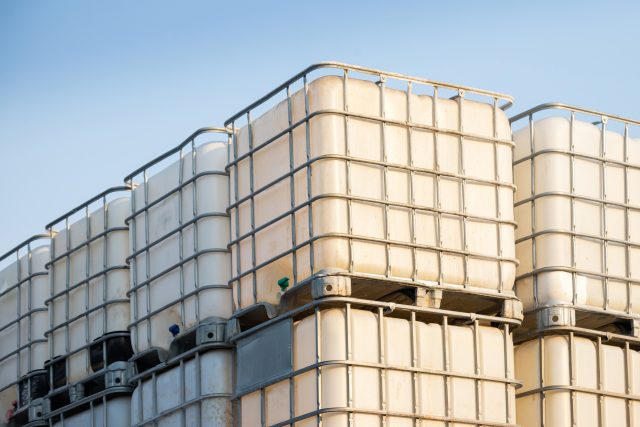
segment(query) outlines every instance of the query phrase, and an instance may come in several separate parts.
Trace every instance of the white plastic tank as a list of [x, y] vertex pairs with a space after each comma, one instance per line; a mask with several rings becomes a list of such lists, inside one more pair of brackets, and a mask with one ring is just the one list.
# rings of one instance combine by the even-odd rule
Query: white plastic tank
[[250, 427], [262, 425], [282, 425], [338, 427], [346, 426], [483, 425], [515, 426], [515, 388], [512, 341], [508, 329], [481, 325], [484, 321], [477, 320], [466, 326], [454, 326], [441, 319], [442, 323], [428, 323], [418, 320], [424, 313], [411, 306], [395, 306], [392, 314], [385, 314], [391, 306], [358, 300], [350, 300], [365, 309], [356, 309], [347, 304], [334, 308], [317, 307], [312, 313], [295, 320], [288, 318], [255, 328], [238, 337], [236, 375], [236, 392], [238, 407], [238, 425]]
[[[541, 336], [518, 345], [515, 350], [516, 377], [524, 384], [517, 394], [517, 422], [521, 427], [556, 426], [603, 427], [640, 426], [640, 351], [631, 349], [628, 342], [608, 343], [606, 337], [591, 338], [579, 336], [569, 332], [564, 334]], [[640, 343], [636, 340], [636, 349]]]
[[114, 333], [127, 333], [129, 314], [129, 301], [126, 294], [129, 288], [129, 274], [126, 258], [129, 252], [128, 239], [128, 228], [124, 221], [130, 211], [127, 187], [116, 187], [103, 192], [82, 205], [59, 218], [47, 226], [54, 234], [51, 247], [52, 260], [49, 265], [50, 296], [47, 302], [50, 320], [50, 328], [48, 332], [51, 360], [57, 357], [63, 357], [66, 371], [66, 382], [70, 384], [85, 378], [92, 373], [90, 346], [98, 346], [98, 355], [103, 355], [101, 345], [107, 345], [103, 339]]
[[228, 176], [224, 169], [227, 155], [228, 133], [223, 129], [200, 129], [180, 145], [135, 171], [124, 180], [133, 186], [129, 224], [131, 231], [131, 255], [129, 259], [131, 268], [131, 329], [134, 351], [138, 353], [155, 348], [167, 350], [175, 335], [191, 329], [209, 317], [228, 318], [232, 312], [231, 293], [228, 282], [230, 275], [230, 262], [227, 245], [229, 241], [228, 196]]
[[[15, 412], [24, 408], [29, 404], [29, 400], [34, 397], [41, 397], [47, 390], [41, 388], [39, 396], [35, 395], [44, 384], [46, 377], [42, 377], [44, 364], [48, 357], [45, 333], [48, 326], [48, 318], [45, 303], [48, 293], [49, 287], [45, 265], [49, 260], [49, 235], [38, 235], [27, 240], [0, 257], [0, 425], [4, 425], [8, 411]], [[21, 393], [20, 386], [21, 381], [25, 392]], [[40, 378], [35, 377], [39, 370]], [[30, 389], [33, 393], [26, 392]]]
[[[234, 300], [240, 309], [258, 302], [278, 303], [280, 289], [277, 282], [288, 279], [292, 287], [323, 271], [340, 271], [358, 277], [400, 281], [484, 293], [512, 293], [515, 269], [511, 130], [506, 116], [498, 106], [501, 95], [341, 64], [322, 64], [310, 67], [255, 104], [227, 121], [234, 131], [234, 141], [230, 149], [232, 246]], [[280, 93], [286, 98], [278, 103]]]
[[80, 411], [75, 411], [57, 416], [55, 421], [50, 424], [53, 427], [124, 427], [130, 425], [129, 413], [130, 415], [131, 398], [128, 394], [118, 396], [98, 399], [92, 402], [89, 407]]
[[514, 138], [515, 144], [514, 173], [516, 185], [515, 214], [518, 227], [516, 234], [516, 254], [520, 262], [517, 272], [516, 291], [526, 311], [557, 305], [571, 306], [592, 311], [603, 311], [637, 317], [640, 313], [640, 138], [640, 122], [559, 104], [545, 104], [514, 117]]
[[157, 370], [144, 378], [139, 380], [132, 396], [131, 417], [131, 425], [138, 427], [146, 426], [169, 427], [178, 425], [186, 427], [232, 427], [233, 423], [231, 399], [233, 379], [233, 354], [231, 349], [210, 349], [200, 353], [191, 354], [181, 360], [175, 360], [162, 370]]

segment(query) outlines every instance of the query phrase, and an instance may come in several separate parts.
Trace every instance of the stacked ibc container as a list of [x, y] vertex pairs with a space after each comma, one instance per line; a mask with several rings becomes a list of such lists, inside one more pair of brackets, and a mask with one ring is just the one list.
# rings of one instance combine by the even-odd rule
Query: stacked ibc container
[[49, 285], [45, 266], [49, 259], [49, 236], [43, 234], [32, 237], [0, 257], [0, 418], [0, 425], [46, 425], [43, 416], [43, 398], [48, 391], [47, 372], [43, 369], [47, 357], [47, 340], [45, 334], [48, 323], [47, 311], [45, 301], [48, 295]]
[[515, 149], [514, 172], [517, 188], [514, 213], [519, 225], [516, 237], [516, 252], [520, 261], [516, 281], [516, 292], [524, 304], [525, 320], [516, 338], [518, 343], [515, 351], [516, 377], [524, 383], [517, 397], [518, 422], [524, 426], [556, 425], [601, 426], [639, 426], [640, 422], [640, 141], [640, 122], [612, 115], [561, 104], [544, 104], [513, 117]]
[[127, 384], [131, 374], [127, 362], [132, 353], [128, 329], [129, 301], [126, 294], [129, 288], [129, 274], [126, 258], [128, 251], [128, 228], [125, 223], [129, 210], [129, 187], [114, 187], [101, 193], [47, 225], [51, 235], [51, 259], [47, 264], [50, 289], [46, 302], [49, 316], [49, 327], [46, 333], [49, 345], [49, 360], [44, 364], [48, 371], [50, 390], [46, 397], [45, 415], [50, 425], [86, 425], [88, 419], [93, 419], [93, 425], [118, 425], [119, 415], [125, 405], [128, 411], [131, 389]]
[[338, 63], [323, 63], [309, 67], [227, 121], [233, 137], [229, 148], [232, 284], [235, 313], [229, 324], [230, 341], [236, 344], [236, 423], [240, 426], [327, 425], [515, 425], [515, 387], [511, 329], [521, 321], [521, 307], [513, 291], [515, 268], [511, 130], [503, 109], [511, 105], [508, 97], [494, 93]]
[[125, 180], [131, 187], [131, 210], [127, 219], [130, 231], [131, 252], [127, 260], [130, 264], [131, 287], [128, 293], [131, 299], [130, 325], [134, 355], [131, 359], [136, 368], [136, 374], [131, 380], [134, 390], [131, 403], [131, 426], [228, 426], [232, 424], [231, 407], [233, 350], [225, 341], [226, 322], [232, 313], [229, 249], [228, 176], [225, 170], [229, 134], [224, 128], [204, 128], [194, 133], [178, 146], [131, 173]]

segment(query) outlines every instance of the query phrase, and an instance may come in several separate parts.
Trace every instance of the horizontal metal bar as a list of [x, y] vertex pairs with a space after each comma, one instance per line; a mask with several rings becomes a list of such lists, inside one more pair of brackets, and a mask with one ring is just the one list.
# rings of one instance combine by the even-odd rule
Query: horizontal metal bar
[[141, 288], [141, 287], [149, 285], [152, 282], [167, 274], [173, 270], [197, 258], [202, 255], [213, 253], [229, 253], [230, 251], [225, 248], [214, 248], [210, 249], [201, 250], [196, 253], [169, 267], [157, 274], [143, 281], [136, 285], [131, 287], [127, 292], [127, 296], [129, 296], [135, 291]]
[[[49, 336], [53, 332], [64, 327], [85, 317], [87, 317], [92, 313], [96, 311], [100, 310], [109, 306], [121, 303], [129, 305], [130, 301], [128, 298], [122, 298], [118, 299], [112, 299], [90, 308], [79, 314], [49, 329], [45, 332], [45, 336]], [[89, 322], [88, 318], [86, 322]]]
[[0, 298], [29, 281], [30, 281], [35, 277], [43, 276], [47, 276], [49, 272], [43, 271], [39, 272], [33, 273], [24, 279], [21, 280], [15, 284], [5, 289], [1, 292], [0, 293]]
[[608, 397], [640, 402], [640, 395], [629, 394], [595, 389], [577, 386], [568, 385], [568, 384], [566, 385], [553, 385], [541, 387], [516, 394], [516, 399], [541, 393], [552, 392], [575, 392], [595, 395], [603, 397]]
[[129, 265], [115, 265], [102, 270], [78, 282], [73, 285], [66, 288], [45, 300], [45, 304], [48, 305], [52, 303], [56, 299], [80, 287], [89, 283], [89, 282], [107, 274], [113, 271], [120, 270], [129, 270]]
[[518, 224], [512, 220], [506, 220], [497, 218], [475, 215], [460, 211], [453, 211], [432, 207], [425, 206], [374, 198], [364, 197], [341, 193], [325, 193], [320, 195], [315, 196], [275, 217], [254, 228], [250, 231], [230, 241], [229, 247], [238, 243], [247, 238], [255, 235], [277, 222], [286, 218], [319, 200], [328, 199], [346, 200], [391, 207], [404, 208], [421, 212], [425, 212], [441, 214], [448, 216], [464, 218], [499, 225], [511, 225], [515, 227]]
[[542, 192], [521, 200], [514, 203], [514, 207], [517, 207], [529, 202], [534, 201], [543, 197], [554, 196], [559, 196], [576, 199], [581, 201], [585, 201], [602, 204], [614, 206], [627, 209], [631, 209], [640, 211], [640, 206], [619, 202], [587, 196], [578, 195], [573, 193], [558, 191], [548, 191], [546, 192]]
[[588, 276], [597, 277], [601, 279], [611, 279], [623, 282], [629, 282], [640, 283], [631, 279], [630, 277], [607, 274], [584, 270], [581, 269], [563, 266], [548, 266], [546, 267], [537, 268], [516, 277], [516, 281], [542, 273], [551, 272], [561, 272], [574, 273]]
[[[117, 337], [130, 337], [130, 331], [116, 331], [114, 332], [108, 332], [90, 342], [67, 353], [56, 356], [53, 359], [45, 361], [44, 366], [45, 369], [53, 365], [67, 360], [71, 356], [95, 345], [103, 345], [106, 340]], [[103, 374], [104, 368], [103, 369], [79, 381], [84, 383]], [[54, 390], [58, 391], [63, 389], [67, 389], [74, 384], [69, 385], [69, 384]]]
[[[23, 319], [31, 316], [35, 313], [40, 312], [46, 312], [48, 308], [44, 307], [41, 307], [37, 308], [33, 308], [30, 310], [20, 315], [16, 318], [12, 320], [12, 321], [1, 326], [0, 327], [0, 332], [1, 332], [13, 325], [18, 323]], [[0, 361], [5, 360], [2, 358], [0, 358]]]
[[[229, 393], [209, 393], [188, 400], [179, 404], [178, 406], [166, 409], [151, 417], [147, 418], [140, 422], [131, 425], [131, 427], [140, 427], [150, 425], [148, 424], [155, 425], [157, 421], [164, 417], [180, 411], [189, 406], [211, 399], [222, 398], [229, 399], [232, 395]], [[140, 415], [143, 415], [143, 407], [140, 408]], [[143, 393], [141, 389], [139, 393]]]
[[360, 299], [348, 297], [325, 297], [310, 302], [288, 311], [251, 328], [251, 329], [238, 333], [229, 339], [229, 343], [234, 343], [261, 330], [285, 319], [292, 318], [309, 311], [317, 307], [321, 309], [325, 307], [330, 308], [338, 306], [343, 307], [348, 304], [368, 307], [385, 309], [391, 312], [399, 311], [411, 313], [436, 315], [443, 320], [444, 317], [472, 321], [484, 321], [498, 324], [501, 327], [506, 325], [515, 326], [520, 326], [520, 321], [515, 319], [492, 316], [474, 313], [470, 313], [426, 307]]
[[87, 207], [96, 201], [112, 193], [117, 192], [131, 191], [131, 186], [118, 186], [116, 187], [112, 187], [100, 193], [81, 204], [80, 205], [57, 218], [45, 226], [46, 229], [51, 230], [53, 226], [57, 224], [68, 217]]
[[600, 117], [604, 116], [618, 121], [635, 125], [640, 125], [640, 121], [615, 115], [575, 106], [557, 102], [551, 102], [549, 103], [544, 103], [516, 115], [509, 119], [510, 123], [512, 123], [529, 116], [540, 111], [552, 109], [557, 109], [570, 111], [587, 114]]
[[[128, 232], [128, 227], [124, 226], [118, 227], [111, 227], [90, 238], [85, 240], [80, 244], [72, 248], [57, 256], [45, 264], [45, 268], [49, 269], [52, 265], [64, 258], [70, 256], [75, 252], [86, 247], [90, 247], [90, 244], [96, 241], [101, 238], [104, 238], [108, 235], [112, 233], [125, 231]], [[66, 237], [69, 239], [72, 237], [68, 236]]]
[[153, 207], [173, 195], [177, 193], [188, 185], [193, 183], [197, 180], [203, 177], [210, 176], [221, 176], [228, 177], [228, 172], [210, 170], [202, 172], [195, 175], [185, 181], [180, 185], [170, 190], [157, 198], [153, 201], [147, 204], [142, 208], [125, 218], [125, 224], [129, 224], [129, 222], [137, 216], [143, 213], [149, 211]]
[[524, 162], [529, 161], [545, 154], [560, 154], [572, 157], [600, 162], [606, 164], [612, 164], [617, 166], [638, 169], [640, 169], [640, 164], [623, 161], [600, 156], [585, 154], [571, 150], [551, 148], [546, 148], [548, 149], [536, 150], [535, 152], [513, 162], [514, 166]]
[[[516, 334], [514, 337], [516, 344], [517, 344], [544, 336], [555, 335], [567, 336], [572, 333], [579, 336], [591, 339], [601, 338], [604, 343], [609, 343], [613, 345], [624, 345], [628, 344], [634, 347], [640, 346], [640, 339], [632, 336], [603, 331], [575, 326], [550, 326], [543, 329], [531, 331], [524, 334]], [[576, 311], [580, 310], [578, 307]]]
[[38, 234], [34, 235], [20, 243], [0, 256], [0, 262], [4, 260], [8, 257], [15, 254], [17, 252], [22, 248], [37, 240], [44, 239], [50, 239], [52, 235], [48, 234]]
[[437, 177], [451, 178], [468, 182], [507, 188], [515, 192], [516, 186], [510, 183], [471, 177], [459, 174], [431, 169], [404, 165], [349, 156], [337, 154], [326, 154], [315, 157], [292, 169], [290, 171], [255, 190], [251, 193], [230, 204], [227, 210], [228, 211], [266, 191], [288, 178], [291, 179], [297, 173], [318, 162], [326, 160], [342, 160], [346, 162], [373, 165], [390, 169], [406, 171], [420, 174], [421, 173]]
[[153, 247], [163, 242], [168, 238], [186, 228], [194, 224], [202, 219], [216, 217], [229, 218], [229, 213], [214, 212], [210, 212], [195, 216], [195, 217], [171, 230], [147, 245], [127, 256], [126, 261], [128, 264], [134, 258], [138, 256], [147, 251]]
[[186, 138], [182, 143], [150, 161], [132, 172], [124, 178], [124, 182], [130, 181], [137, 175], [154, 165], [174, 154], [178, 152], [187, 145], [188, 145], [199, 135], [207, 133], [219, 133], [229, 135], [229, 130], [224, 128], [216, 127], [204, 127], [199, 129]]
[[28, 342], [28, 343], [21, 346], [15, 349], [9, 353], [4, 356], [0, 361], [3, 361], [14, 355], [15, 355], [26, 349], [31, 347], [39, 343], [46, 343], [48, 339], [44, 338], [46, 339], [33, 339]]
[[598, 235], [576, 232], [563, 229], [553, 228], [549, 228], [528, 235], [524, 237], [515, 240], [516, 244], [538, 237], [546, 235], [555, 235], [557, 234], [582, 238], [593, 240], [597, 240], [601, 242], [614, 243], [640, 249], [640, 243], [636, 243], [626, 240], [611, 238], [602, 235]]
[[261, 389], [267, 388], [279, 382], [294, 378], [307, 372], [326, 367], [335, 367], [344, 366], [380, 369], [380, 370], [404, 372], [415, 374], [436, 375], [448, 378], [457, 378], [496, 383], [513, 386], [518, 389], [523, 384], [514, 378], [511, 379], [502, 377], [483, 376], [478, 374], [469, 374], [443, 370], [405, 366], [340, 359], [333, 359], [331, 360], [323, 360], [269, 379], [257, 385], [244, 389], [237, 394], [234, 394], [233, 399], [237, 399], [241, 397]]
[[433, 245], [428, 245], [402, 241], [397, 241], [389, 239], [360, 236], [346, 233], [335, 233], [325, 233], [306, 240], [279, 254], [231, 278], [230, 282], [237, 281], [246, 276], [254, 273], [258, 270], [302, 248], [307, 245], [320, 239], [329, 238], [339, 238], [343, 239], [383, 244], [399, 247], [429, 250], [450, 254], [465, 256], [472, 258], [493, 261], [509, 262], [517, 266], [519, 262], [517, 258], [502, 256], [491, 256], [466, 250], [445, 248]]
[[136, 317], [135, 321], [127, 325], [129, 329], [133, 327], [138, 327], [139, 324], [156, 315], [162, 312], [168, 308], [180, 303], [182, 301], [199, 294], [205, 291], [213, 289], [230, 289], [229, 284], [214, 284], [212, 285], [207, 285], [199, 286], [193, 290], [150, 312], [140, 317]]
[[376, 415], [384, 417], [390, 417], [407, 418], [415, 420], [422, 420], [439, 421], [445, 423], [453, 423], [470, 426], [491, 427], [518, 427], [518, 424], [497, 422], [481, 419], [477, 420], [466, 418], [451, 416], [445, 416], [421, 414], [413, 412], [407, 413], [388, 410], [379, 410], [349, 407], [331, 407], [316, 410], [288, 419], [288, 420], [269, 425], [269, 427], [280, 427], [291, 426], [298, 422], [308, 418], [320, 416], [324, 414], [357, 414]]
[[420, 83], [429, 86], [449, 89], [457, 91], [461, 89], [471, 93], [482, 95], [507, 101], [507, 103], [500, 108], [505, 110], [511, 106], [513, 101], [512, 97], [504, 94], [474, 88], [466, 86], [456, 85], [418, 77], [414, 77], [392, 72], [388, 72], [371, 68], [331, 61], [327, 61], [311, 65], [287, 80], [264, 96], [243, 109], [225, 121], [224, 125], [227, 126], [240, 117], [259, 106], [281, 92], [313, 71], [325, 68], [334, 68], [342, 70], [347, 70], [377, 76], [384, 76], [403, 81]]
[[513, 148], [515, 143], [511, 140], [494, 138], [482, 135], [469, 133], [452, 129], [441, 128], [434, 126], [390, 119], [381, 117], [349, 112], [343, 110], [329, 109], [314, 111], [304, 118], [294, 123], [282, 131], [273, 136], [239, 156], [230, 161], [227, 165], [226, 170], [236, 165], [241, 161], [249, 157], [278, 139], [288, 134], [303, 124], [305, 124], [315, 117], [322, 115], [337, 115], [346, 117], [362, 119], [381, 123], [401, 126], [429, 131], [436, 133], [443, 134], [486, 142], [490, 143], [506, 145]]

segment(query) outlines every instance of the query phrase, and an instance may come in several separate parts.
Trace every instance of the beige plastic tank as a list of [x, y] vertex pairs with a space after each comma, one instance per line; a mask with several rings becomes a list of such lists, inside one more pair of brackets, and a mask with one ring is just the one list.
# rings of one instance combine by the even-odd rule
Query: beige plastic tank
[[41, 396], [19, 396], [19, 381], [40, 382], [39, 386], [33, 384], [32, 390], [42, 390], [47, 378], [44, 369], [44, 362], [48, 359], [46, 332], [48, 325], [48, 318], [45, 301], [49, 293], [49, 283], [45, 266], [49, 259], [49, 238], [43, 234], [27, 240], [9, 252], [0, 257], [0, 425], [4, 425], [7, 412], [16, 401], [17, 411], [26, 408], [31, 398]]
[[233, 379], [233, 355], [231, 349], [212, 349], [175, 362], [166, 368], [138, 382], [131, 399], [131, 426], [140, 427], [144, 426], [169, 427], [180, 425], [186, 427], [232, 427], [233, 423], [231, 399]]
[[640, 352], [630, 349], [628, 344], [613, 345], [604, 343], [607, 339], [575, 336], [568, 333], [561, 335], [549, 335], [519, 344], [515, 350], [516, 377], [524, 384], [517, 394], [517, 423], [523, 427], [536, 427], [540, 426], [555, 427], [573, 426], [586, 427], [640, 427]]
[[210, 128], [197, 131], [182, 144], [140, 168], [124, 179], [133, 186], [130, 224], [131, 234], [131, 323], [132, 342], [136, 354], [154, 348], [167, 350], [176, 334], [191, 329], [209, 317], [229, 318], [232, 312], [231, 290], [228, 283], [230, 276], [230, 262], [227, 245], [229, 241], [228, 194], [228, 176], [224, 170], [227, 159], [228, 133], [223, 129]]
[[60, 356], [65, 358], [67, 384], [87, 378], [92, 372], [89, 347], [109, 333], [127, 333], [129, 314], [129, 301], [126, 294], [129, 288], [129, 273], [126, 258], [129, 252], [128, 241], [128, 228], [124, 221], [130, 211], [128, 189], [120, 186], [102, 193], [72, 212], [65, 215], [47, 227], [55, 234], [52, 240], [52, 260], [48, 267], [51, 293], [47, 303], [50, 320], [50, 329], [48, 333], [50, 348], [50, 359]]
[[[640, 313], [640, 140], [631, 137], [640, 123], [573, 107], [540, 106], [520, 115], [514, 126], [527, 125], [514, 132], [515, 149], [514, 172], [516, 186], [515, 214], [518, 225], [516, 236], [516, 253], [520, 263], [517, 272], [516, 291], [526, 311], [561, 305], [638, 317]], [[551, 108], [543, 119], [533, 113]], [[530, 114], [533, 130], [526, 120]], [[585, 120], [598, 121], [594, 125]], [[559, 109], [571, 111], [563, 113]]]
[[418, 425], [441, 426], [508, 426], [515, 425], [515, 384], [513, 378], [513, 351], [511, 337], [500, 328], [480, 325], [457, 326], [428, 323], [385, 316], [382, 309], [362, 310], [344, 306], [340, 308], [316, 309], [315, 313], [294, 322], [288, 319], [247, 335], [239, 340], [237, 366], [238, 424], [242, 426], [277, 425], [315, 426], [334, 427], [353, 426], [411, 426]]
[[[293, 287], [319, 272], [337, 270], [355, 276], [441, 286], [487, 293], [512, 292], [515, 270], [511, 131], [505, 114], [498, 107], [466, 98], [462, 89], [457, 100], [420, 94], [432, 86], [419, 80], [386, 78], [382, 83], [341, 76], [325, 76], [313, 80], [281, 102], [246, 124], [246, 118], [255, 113], [251, 108], [227, 121], [236, 131], [230, 154], [232, 246], [234, 299], [240, 309], [258, 302], [278, 303], [278, 281], [287, 277]], [[371, 71], [363, 71], [367, 78], [384, 76]], [[292, 87], [302, 84], [300, 77], [289, 82]], [[347, 65], [336, 68], [352, 71]], [[413, 91], [405, 87], [410, 80]]]

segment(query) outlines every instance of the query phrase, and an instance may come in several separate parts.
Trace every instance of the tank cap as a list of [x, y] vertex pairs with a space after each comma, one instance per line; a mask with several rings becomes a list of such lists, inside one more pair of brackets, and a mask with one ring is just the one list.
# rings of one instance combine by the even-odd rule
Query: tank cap
[[172, 335], [174, 337], [180, 333], [180, 327], [176, 324], [172, 324], [168, 329], [169, 331]]
[[278, 286], [280, 287], [282, 292], [284, 292], [289, 286], [289, 278], [285, 276], [286, 277], [280, 278], [277, 282]]

